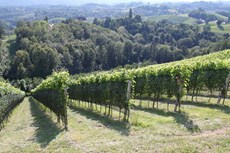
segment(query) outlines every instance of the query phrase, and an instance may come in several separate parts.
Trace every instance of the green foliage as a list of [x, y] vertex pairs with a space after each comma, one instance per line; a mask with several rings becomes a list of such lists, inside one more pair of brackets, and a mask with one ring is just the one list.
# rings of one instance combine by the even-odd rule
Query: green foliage
[[132, 19], [133, 17], [132, 7], [131, 9], [130, 7], [129, 12], [129, 18]]
[[[50, 24], [44, 20], [40, 21], [27, 22], [19, 21], [15, 32], [17, 37], [16, 42], [12, 42], [10, 46], [13, 58], [10, 58], [12, 63], [7, 70], [4, 66], [4, 77], [11, 80], [16, 79], [22, 79], [28, 77], [40, 77], [44, 78], [49, 75], [54, 71], [63, 69], [67, 70], [72, 74], [102, 70], [106, 70], [120, 66], [123, 67], [127, 64], [131, 65], [144, 62], [157, 63], [164, 63], [182, 59], [189, 56], [207, 54], [208, 52], [202, 49], [207, 47], [212, 43], [227, 39], [227, 36], [220, 36], [211, 32], [207, 28], [203, 31], [197, 26], [184, 24], [182, 23], [178, 24], [165, 20], [155, 23], [153, 22], [143, 21], [141, 15], [137, 15], [130, 18], [114, 18], [108, 17], [104, 20], [95, 19], [92, 25], [86, 22], [78, 21], [72, 18], [67, 19], [61, 23], [55, 24]], [[200, 45], [201, 51], [195, 49]]]
[[182, 61], [153, 66], [151, 66], [134, 70], [132, 72], [135, 77], [135, 89], [134, 93], [139, 96], [146, 95], [150, 97], [153, 95], [156, 101], [158, 101], [160, 95], [165, 94], [169, 99], [174, 95], [179, 103], [183, 95], [183, 92], [186, 88], [188, 91], [192, 89], [194, 95], [194, 91], [198, 91], [202, 89], [202, 88], [206, 88], [212, 93], [213, 90], [218, 90], [222, 91], [224, 86], [225, 86], [225, 82], [230, 70], [230, 50], [226, 50], [226, 51], [199, 57]]
[[66, 130], [67, 128], [67, 123], [68, 125], [67, 118], [67, 108], [66, 103], [67, 105], [67, 99], [66, 90], [68, 82], [69, 74], [68, 72], [63, 72], [57, 73], [55, 72], [49, 77], [45, 80], [37, 87], [33, 90], [32, 91], [32, 96], [37, 100], [47, 107], [57, 115], [58, 119], [58, 121], [62, 120], [62, 121], [65, 125]]
[[7, 83], [0, 81], [0, 97], [2, 97], [6, 95], [15, 94], [22, 95], [25, 93], [20, 90], [12, 86], [8, 83]]
[[154, 96], [154, 100], [158, 101], [161, 95], [165, 95], [169, 98], [176, 97], [177, 102], [175, 106], [180, 106], [181, 99], [184, 95], [185, 91], [189, 92], [190, 90], [197, 91], [203, 88], [207, 88], [211, 92], [214, 90], [223, 90], [223, 86], [228, 75], [230, 67], [229, 65], [230, 51], [226, 50], [221, 52], [208, 55], [186, 60], [164, 64], [158, 65], [149, 66], [137, 69], [131, 70], [123, 70], [111, 72], [108, 72], [79, 76], [73, 80], [72, 80], [68, 91], [70, 99], [74, 99], [102, 105], [114, 105], [123, 108], [128, 109], [126, 101], [127, 85], [127, 81], [129, 80], [133, 82], [133, 92], [135, 96], [140, 96], [144, 95], [150, 97]]
[[34, 93], [40, 90], [47, 89], [65, 90], [67, 87], [68, 82], [69, 74], [68, 72], [58, 72], [60, 73], [55, 72], [45, 80], [37, 87], [33, 90], [31, 91]]
[[4, 29], [1, 25], [0, 27], [0, 39], [3, 37], [4, 33]]
[[0, 62], [1, 60], [0, 65], [0, 76], [3, 76], [4, 74], [10, 66], [10, 60], [8, 50], [3, 45], [1, 46], [0, 47]]
[[223, 21], [221, 20], [217, 20], [216, 24], [219, 26], [221, 25]]
[[207, 13], [203, 10], [202, 9], [198, 9], [198, 10], [191, 11], [189, 14], [189, 17], [192, 17], [197, 19], [201, 19], [205, 21], [206, 22], [214, 21], [218, 19], [218, 17], [216, 15]]
[[0, 81], [0, 131], [3, 126], [2, 125], [5, 119], [7, 119], [7, 118], [13, 109], [23, 100], [25, 93], [18, 89], [5, 82]]
[[[127, 117], [126, 115], [130, 116], [129, 115], [129, 101], [131, 94], [131, 89], [132, 87], [130, 85], [130, 91], [128, 91], [128, 85], [129, 80], [132, 81], [132, 76], [124, 71], [119, 71], [111, 74], [109, 73], [103, 73], [92, 75], [80, 77], [76, 80], [72, 80], [68, 90], [70, 100], [71, 99], [93, 103], [101, 105], [109, 106], [109, 109], [113, 106], [119, 107], [121, 111], [121, 109], [125, 109], [125, 120]], [[109, 114], [110, 116], [110, 112], [109, 110]]]
[[177, 15], [161, 15], [157, 16], [152, 16], [147, 18], [147, 20], [152, 21], [158, 22], [163, 20], [167, 20], [173, 23], [186, 23], [192, 25], [195, 23], [195, 19], [191, 18], [187, 16]]
[[11, 84], [16, 87], [22, 90], [23, 91], [27, 92], [28, 94], [32, 91], [31, 90], [35, 88], [39, 85], [40, 85], [43, 80], [42, 78], [26, 78], [19, 80], [15, 80], [11, 81]]

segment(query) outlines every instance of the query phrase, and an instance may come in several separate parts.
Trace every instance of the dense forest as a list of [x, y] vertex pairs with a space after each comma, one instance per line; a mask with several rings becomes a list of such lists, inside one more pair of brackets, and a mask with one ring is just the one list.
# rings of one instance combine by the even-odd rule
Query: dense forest
[[104, 20], [94, 19], [93, 24], [73, 19], [67, 19], [61, 23], [57, 24], [48, 24], [48, 18], [42, 21], [25, 22], [21, 21], [17, 23], [17, 28], [15, 29], [16, 39], [10, 43], [11, 53], [13, 58], [6, 58], [5, 49], [1, 47], [1, 62], [1, 69], [3, 69], [3, 77], [13, 79], [22, 79], [28, 77], [45, 77], [54, 71], [64, 69], [68, 70], [72, 74], [102, 70], [106, 70], [120, 66], [126, 66], [131, 64], [152, 63], [165, 63], [199, 55], [207, 54], [213, 52], [225, 49], [229, 47], [229, 35], [222, 36], [211, 32], [206, 27], [202, 28], [198, 26], [194, 25], [179, 24], [171, 23], [165, 20], [158, 22], [151, 22], [143, 21], [140, 15], [133, 16], [132, 9], [130, 9], [128, 17], [115, 19], [108, 17]]
[[[25, 83], [34, 86], [40, 82], [40, 78], [44, 78], [49, 75], [54, 71], [67, 70], [70, 74], [74, 74], [105, 70], [124, 67], [128, 68], [139, 67], [147, 65], [171, 62], [219, 51], [230, 48], [229, 35], [228, 30], [225, 34], [214, 33], [212, 30], [213, 23], [219, 28], [223, 28], [221, 23], [229, 21], [228, 2], [226, 5], [218, 4], [216, 8], [217, 13], [213, 13], [205, 6], [209, 5], [213, 7], [215, 3], [200, 2], [191, 4], [192, 8], [188, 9], [186, 4], [160, 4], [154, 5], [139, 3], [121, 4], [110, 6], [98, 4], [88, 4], [81, 6], [48, 6], [44, 7], [40, 6], [28, 7], [2, 7], [1, 11], [0, 30], [0, 76], [11, 81], [14, 84], [25, 87]], [[163, 19], [157, 21], [151, 20], [151, 16], [166, 15], [172, 15], [177, 18], [186, 18], [189, 20], [194, 19], [197, 23], [204, 20], [203, 24], [175, 22]], [[187, 17], [178, 15], [181, 13], [187, 13]], [[185, 6], [184, 12], [179, 8]]]

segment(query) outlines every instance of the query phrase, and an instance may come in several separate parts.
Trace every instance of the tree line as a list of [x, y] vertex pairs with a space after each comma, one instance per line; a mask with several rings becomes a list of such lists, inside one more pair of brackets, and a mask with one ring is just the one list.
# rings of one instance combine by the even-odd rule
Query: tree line
[[78, 21], [74, 19], [67, 19], [61, 23], [57, 24], [48, 24], [48, 19], [41, 21], [26, 22], [22, 21], [18, 22], [17, 27], [15, 30], [16, 40], [9, 45], [14, 47], [13, 56], [11, 62], [3, 72], [3, 76], [12, 80], [17, 79], [39, 77], [43, 78], [55, 71], [60, 70], [67, 70], [72, 74], [110, 69], [134, 64], [141, 65], [140, 63], [147, 63], [151, 64], [158, 63], [162, 63], [179, 60], [189, 57], [205, 54], [216, 50], [210, 51], [206, 49], [212, 45], [215, 47], [217, 44], [221, 48], [220, 41], [227, 40], [229, 36], [224, 37], [211, 32], [209, 30], [201, 29], [199, 26], [193, 25], [169, 23], [166, 19], [159, 22], [144, 21], [140, 15], [134, 15], [131, 8], [128, 17], [114, 19], [109, 17], [104, 20], [94, 19], [93, 24], [82, 21]]

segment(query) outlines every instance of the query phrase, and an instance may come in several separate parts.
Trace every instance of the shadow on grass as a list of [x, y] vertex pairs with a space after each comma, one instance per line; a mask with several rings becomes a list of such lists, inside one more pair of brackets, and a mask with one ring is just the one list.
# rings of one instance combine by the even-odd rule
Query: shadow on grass
[[224, 31], [224, 27], [221, 25], [219, 25], [217, 26], [219, 30]]
[[64, 129], [59, 128], [45, 113], [40, 107], [37, 103], [37, 102], [34, 101], [32, 97], [29, 98], [30, 105], [30, 109], [33, 117], [34, 117], [34, 121], [32, 125], [35, 127], [37, 127], [35, 135], [36, 139], [36, 140], [40, 145], [43, 148], [45, 148], [52, 140], [56, 138], [56, 136]]
[[170, 116], [174, 118], [176, 122], [177, 123], [184, 126], [188, 131], [192, 133], [195, 132], [201, 132], [201, 131], [197, 124], [196, 126], [194, 123], [185, 112], [168, 112], [160, 109], [150, 108], [144, 108], [139, 106], [133, 105], [132, 104], [132, 108], [139, 111], [144, 111], [150, 113], [160, 115], [158, 116], [170, 117]]
[[[192, 105], [194, 106], [207, 108], [220, 110], [221, 111], [227, 114], [230, 114], [230, 107], [226, 105], [216, 104], [208, 103], [204, 101], [197, 102], [193, 102], [188, 100], [184, 101], [180, 104], [183, 106], [184, 105]], [[160, 98], [159, 101], [159, 103], [167, 103], [169, 102], [169, 104], [175, 104], [175, 100], [170, 100], [170, 102], [168, 99], [164, 98]], [[137, 101], [138, 100], [148, 100], [152, 102], [153, 101], [155, 100], [151, 97], [150, 98], [146, 97], [138, 97]], [[203, 97], [207, 97], [208, 99], [208, 96], [201, 96]], [[225, 99], [228, 100], [228, 98]]]
[[96, 112], [90, 111], [91, 110], [86, 110], [82, 108], [69, 104], [69, 108], [74, 112], [82, 115], [87, 117], [89, 119], [97, 121], [101, 123], [106, 127], [110, 129], [118, 131], [121, 135], [123, 135], [128, 136], [130, 132], [130, 127], [128, 123], [126, 122], [115, 120], [113, 120], [113, 119], [106, 116], [104, 116]]
[[221, 111], [227, 114], [230, 114], [230, 107], [225, 105], [215, 104], [213, 104], [205, 102], [195, 102], [189, 101], [185, 101], [181, 103], [183, 104], [181, 105], [192, 105], [194, 106], [207, 108], [220, 110]]

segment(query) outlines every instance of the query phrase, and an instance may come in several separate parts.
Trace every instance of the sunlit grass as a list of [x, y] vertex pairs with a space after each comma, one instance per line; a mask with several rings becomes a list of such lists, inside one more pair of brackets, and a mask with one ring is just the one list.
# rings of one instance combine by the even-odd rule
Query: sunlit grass
[[152, 107], [151, 102], [148, 108], [148, 101], [143, 101], [141, 106], [139, 106], [139, 100], [132, 100], [130, 123], [119, 120], [119, 112], [114, 110], [112, 118], [104, 115], [105, 107], [100, 112], [100, 107], [95, 105], [93, 110], [89, 109], [87, 105], [83, 102], [79, 107], [77, 100], [68, 110], [69, 131], [64, 131], [62, 125], [57, 124], [57, 118], [53, 115], [48, 115], [41, 110], [34, 102], [26, 98], [14, 112], [6, 126], [0, 133], [0, 152], [77, 152], [230, 152], [230, 108], [230, 101], [227, 100], [225, 106], [216, 104], [216, 98], [212, 98], [210, 103], [207, 102], [208, 98], [198, 97], [198, 102], [194, 102], [188, 101], [192, 98], [188, 96], [188, 100], [184, 99], [182, 103], [181, 112], [173, 112], [174, 104], [170, 104], [168, 111], [166, 103], [159, 103], [158, 109]]

